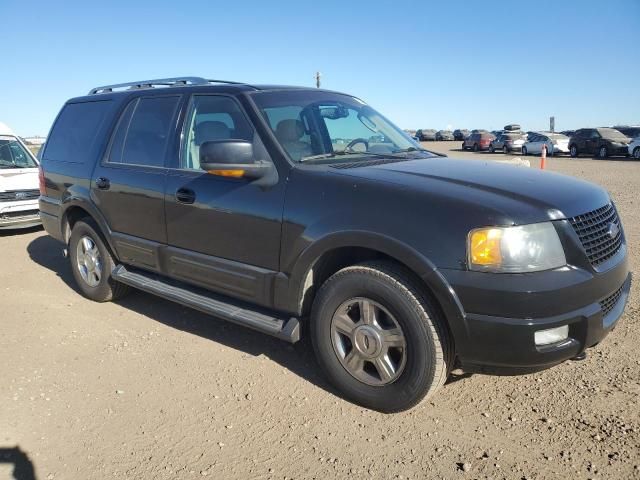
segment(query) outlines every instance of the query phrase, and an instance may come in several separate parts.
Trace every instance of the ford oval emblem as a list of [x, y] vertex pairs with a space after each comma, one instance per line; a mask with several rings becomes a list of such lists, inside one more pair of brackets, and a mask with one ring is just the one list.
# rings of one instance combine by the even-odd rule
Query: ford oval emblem
[[608, 226], [607, 234], [612, 238], [616, 238], [618, 235], [620, 231], [620, 227], [615, 223], [611, 222]]

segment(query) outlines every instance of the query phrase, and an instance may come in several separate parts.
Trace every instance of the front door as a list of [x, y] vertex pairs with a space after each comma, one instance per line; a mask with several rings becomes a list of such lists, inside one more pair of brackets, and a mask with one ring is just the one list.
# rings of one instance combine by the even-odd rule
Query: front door
[[125, 108], [116, 127], [104, 160], [96, 166], [91, 183], [93, 200], [103, 214], [110, 229], [118, 256], [122, 262], [150, 270], [160, 270], [160, 248], [167, 242], [164, 212], [164, 193], [166, 177], [165, 159], [171, 140], [175, 135], [175, 118], [180, 98], [179, 94], [138, 98], [132, 100]]
[[285, 187], [284, 174], [274, 186], [264, 187], [246, 179], [217, 176], [201, 170], [199, 162], [199, 148], [205, 142], [230, 139], [246, 140], [253, 143], [254, 154], [258, 160], [271, 161], [259, 137], [236, 100], [229, 96], [196, 94], [192, 96], [184, 122], [181, 147], [177, 167], [168, 171], [165, 193], [165, 203], [168, 246], [166, 264], [167, 273], [172, 277], [202, 286], [216, 292], [268, 306], [271, 302], [271, 282], [279, 267], [280, 240]]

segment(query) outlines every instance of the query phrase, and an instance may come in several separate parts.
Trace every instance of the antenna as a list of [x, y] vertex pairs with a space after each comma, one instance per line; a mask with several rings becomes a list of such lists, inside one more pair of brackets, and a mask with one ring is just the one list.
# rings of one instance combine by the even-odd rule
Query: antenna
[[321, 82], [321, 76], [322, 76], [321, 72], [317, 71], [315, 75], [316, 85], [317, 88], [320, 88]]

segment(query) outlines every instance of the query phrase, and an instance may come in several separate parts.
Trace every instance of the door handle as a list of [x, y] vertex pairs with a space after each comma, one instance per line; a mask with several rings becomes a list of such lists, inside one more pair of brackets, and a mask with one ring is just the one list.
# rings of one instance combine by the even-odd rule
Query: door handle
[[98, 177], [100, 178], [96, 179], [95, 183], [97, 187], [98, 188], [102, 190], [108, 190], [110, 187], [110, 180], [104, 177]]
[[190, 189], [185, 188], [181, 188], [176, 191], [175, 196], [176, 200], [181, 203], [189, 204], [193, 204], [195, 201], [196, 195], [194, 191]]

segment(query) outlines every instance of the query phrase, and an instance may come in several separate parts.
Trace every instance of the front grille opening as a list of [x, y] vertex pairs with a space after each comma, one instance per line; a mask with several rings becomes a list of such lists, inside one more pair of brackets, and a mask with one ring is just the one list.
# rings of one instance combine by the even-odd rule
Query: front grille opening
[[0, 219], [13, 219], [23, 217], [28, 217], [35, 216], [39, 214], [39, 210], [35, 209], [35, 210], [14, 211], [1, 213], [0, 215]]
[[5, 201], [28, 200], [38, 199], [40, 195], [38, 188], [34, 190], [16, 190], [10, 191], [0, 192], [0, 202]]
[[604, 262], [614, 256], [620, 249], [622, 245], [622, 228], [616, 211], [613, 205], [609, 204], [600, 208], [590, 212], [570, 218], [569, 221], [579, 238], [592, 265], [596, 266]]
[[620, 299], [622, 294], [623, 287], [621, 287], [609, 296], [599, 302], [604, 318], [608, 315], [616, 305]]

